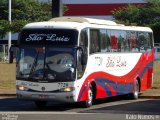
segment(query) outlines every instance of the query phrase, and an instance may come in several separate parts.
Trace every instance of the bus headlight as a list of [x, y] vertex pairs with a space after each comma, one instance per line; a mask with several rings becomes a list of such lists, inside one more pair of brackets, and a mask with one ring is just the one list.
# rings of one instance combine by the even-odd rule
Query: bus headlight
[[75, 90], [75, 88], [73, 87], [68, 87], [64, 88], [61, 88], [60, 91], [63, 92], [70, 92]]
[[17, 89], [21, 91], [27, 91], [29, 89], [27, 88], [23, 85], [17, 85]]

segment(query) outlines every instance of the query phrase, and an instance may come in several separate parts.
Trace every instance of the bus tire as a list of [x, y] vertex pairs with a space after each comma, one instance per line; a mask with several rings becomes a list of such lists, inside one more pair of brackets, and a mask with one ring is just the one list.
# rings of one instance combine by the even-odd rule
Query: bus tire
[[137, 79], [136, 82], [134, 86], [134, 90], [132, 94], [131, 93], [131, 98], [135, 100], [138, 99], [139, 95], [140, 87], [139, 81]]
[[84, 107], [86, 107], [87, 108], [92, 106], [93, 105], [94, 97], [94, 93], [93, 86], [90, 84], [88, 91], [88, 98], [84, 103]]
[[36, 104], [37, 108], [45, 108], [47, 104], [47, 102], [45, 101], [35, 101], [35, 106]]

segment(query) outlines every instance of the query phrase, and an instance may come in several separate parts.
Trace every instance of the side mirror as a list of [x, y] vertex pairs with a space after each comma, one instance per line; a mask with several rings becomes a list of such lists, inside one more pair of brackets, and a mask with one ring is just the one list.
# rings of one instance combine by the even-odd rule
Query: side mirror
[[13, 53], [15, 52], [13, 51], [19, 47], [16, 45], [12, 45], [10, 48], [9, 63], [13, 63], [14, 55]]
[[86, 65], [87, 63], [87, 57], [88, 59], [87, 55], [87, 51], [83, 48], [85, 47], [78, 47], [78, 51], [79, 49], [82, 53], [81, 54], [81, 63], [82, 65]]
[[82, 52], [81, 63], [82, 65], [86, 65], [87, 63], [87, 54], [84, 54], [84, 52]]

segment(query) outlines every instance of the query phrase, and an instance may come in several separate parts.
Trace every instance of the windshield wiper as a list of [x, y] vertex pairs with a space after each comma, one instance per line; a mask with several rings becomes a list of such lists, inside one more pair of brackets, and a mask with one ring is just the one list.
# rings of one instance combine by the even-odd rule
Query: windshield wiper
[[30, 79], [32, 77], [33, 73], [34, 72], [37, 65], [38, 55], [39, 57], [39, 52], [37, 52], [36, 57], [35, 56], [34, 61], [31, 67], [31, 69], [29, 73], [28, 79]]

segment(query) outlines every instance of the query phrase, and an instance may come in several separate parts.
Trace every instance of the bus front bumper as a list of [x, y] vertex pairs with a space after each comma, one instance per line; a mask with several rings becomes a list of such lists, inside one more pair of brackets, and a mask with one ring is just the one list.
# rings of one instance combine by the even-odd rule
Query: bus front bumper
[[76, 102], [75, 95], [75, 93], [73, 92], [58, 92], [54, 93], [46, 92], [36, 92], [22, 91], [18, 90], [16, 91], [17, 95], [17, 98], [22, 100], [26, 100], [41, 101], [51, 101], [64, 102], [71, 103]]

